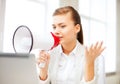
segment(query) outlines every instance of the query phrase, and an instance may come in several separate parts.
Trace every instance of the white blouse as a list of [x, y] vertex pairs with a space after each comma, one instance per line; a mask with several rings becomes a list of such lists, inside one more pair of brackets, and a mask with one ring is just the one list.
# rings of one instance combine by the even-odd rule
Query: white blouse
[[[102, 60], [100, 56], [98, 57], [100, 58], [96, 59], [95, 66], [95, 74], [94, 79], [88, 82], [85, 82], [84, 77], [84, 47], [85, 46], [81, 45], [78, 41], [77, 44], [73, 51], [68, 55], [70, 56], [66, 56], [66, 54], [64, 54], [62, 50], [61, 45], [58, 46], [50, 52], [50, 56], [51, 56], [49, 68], [48, 77], [45, 81], [40, 80], [40, 84], [104, 84], [104, 80], [105, 76], [104, 73], [103, 58]], [[103, 63], [99, 64], [99, 61]]]
[[73, 52], [70, 53], [69, 56], [65, 55], [62, 51], [61, 54], [58, 65], [58, 69], [56, 79], [57, 84], [74, 84], [75, 76], [75, 53]]

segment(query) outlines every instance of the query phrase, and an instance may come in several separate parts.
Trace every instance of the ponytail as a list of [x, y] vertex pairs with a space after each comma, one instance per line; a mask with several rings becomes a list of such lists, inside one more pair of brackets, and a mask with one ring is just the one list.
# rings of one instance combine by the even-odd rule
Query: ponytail
[[83, 38], [83, 34], [82, 25], [80, 23], [80, 30], [77, 35], [77, 40], [82, 44], [84, 44]]

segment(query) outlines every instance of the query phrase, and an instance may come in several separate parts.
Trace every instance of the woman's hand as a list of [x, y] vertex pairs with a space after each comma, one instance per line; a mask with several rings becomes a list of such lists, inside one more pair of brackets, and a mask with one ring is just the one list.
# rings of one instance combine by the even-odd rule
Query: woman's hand
[[104, 46], [103, 48], [103, 42], [98, 42], [94, 45], [91, 45], [89, 49], [86, 47], [85, 52], [85, 80], [87, 81], [91, 81], [94, 77], [94, 72], [95, 74], [94, 69], [94, 63], [97, 57], [102, 53], [105, 48]]
[[41, 80], [46, 80], [47, 78], [48, 73], [48, 69], [50, 58], [50, 57], [49, 53], [45, 52], [47, 51], [41, 50], [38, 58], [37, 59], [38, 67], [40, 63], [44, 63], [45, 64], [44, 67], [40, 67], [40, 72], [39, 76]]
[[97, 43], [93, 45], [93, 44], [89, 47], [91, 48], [87, 48], [86, 46], [85, 53], [85, 58], [87, 63], [93, 63], [98, 56], [102, 53], [105, 48], [104, 46], [103, 48], [103, 42], [97, 42]]

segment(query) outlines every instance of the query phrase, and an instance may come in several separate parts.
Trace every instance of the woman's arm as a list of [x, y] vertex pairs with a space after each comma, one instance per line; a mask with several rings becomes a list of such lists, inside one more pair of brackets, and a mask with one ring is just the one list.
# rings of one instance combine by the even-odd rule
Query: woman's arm
[[48, 73], [48, 69], [50, 58], [50, 57], [49, 53], [48, 53], [44, 51], [40, 51], [39, 57], [37, 59], [38, 67], [40, 63], [45, 63], [45, 66], [43, 67], [39, 67], [40, 72], [39, 73], [40, 84], [49, 84], [49, 78]]
[[94, 45], [90, 45], [92, 46], [88, 49], [89, 48], [86, 48], [85, 53], [85, 80], [86, 82], [90, 81], [94, 79], [95, 73], [94, 75], [95, 71], [94, 72], [95, 68], [94, 70], [95, 66], [95, 62], [96, 58], [100, 55], [105, 48], [106, 47], [101, 47], [103, 46], [103, 42], [98, 43], [100, 42], [98, 42]]
[[94, 62], [92, 63], [87, 63], [86, 61], [85, 66], [85, 81], [87, 82], [93, 80], [95, 71], [94, 70]]

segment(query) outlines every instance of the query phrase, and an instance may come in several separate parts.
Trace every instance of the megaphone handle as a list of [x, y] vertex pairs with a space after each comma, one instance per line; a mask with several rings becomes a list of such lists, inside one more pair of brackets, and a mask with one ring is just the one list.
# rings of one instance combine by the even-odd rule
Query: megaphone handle
[[[40, 68], [44, 68], [46, 63], [44, 62], [41, 63], [37, 66]], [[51, 53], [49, 51], [51, 50], [46, 50], [47, 53]]]
[[38, 68], [44, 68], [46, 63], [44, 62], [42, 64], [41, 62], [38, 66], [40, 67]]

